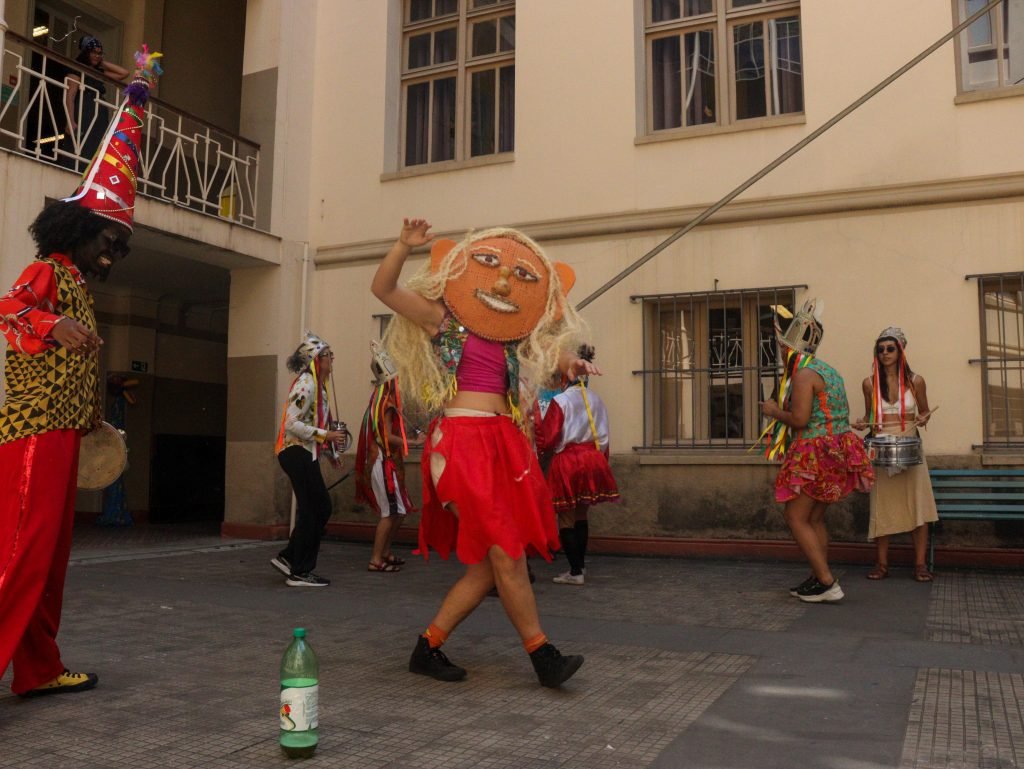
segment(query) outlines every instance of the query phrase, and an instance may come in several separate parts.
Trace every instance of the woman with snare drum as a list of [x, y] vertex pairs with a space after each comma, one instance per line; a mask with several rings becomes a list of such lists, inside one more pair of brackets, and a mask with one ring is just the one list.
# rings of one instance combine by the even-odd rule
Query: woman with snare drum
[[[888, 576], [888, 550], [890, 535], [910, 531], [914, 547], [914, 580], [928, 583], [934, 579], [926, 564], [928, 533], [927, 524], [938, 519], [935, 502], [929, 479], [928, 468], [921, 448], [918, 427], [926, 426], [931, 416], [924, 378], [910, 369], [905, 352], [907, 338], [899, 327], [888, 327], [876, 338], [872, 377], [864, 378], [865, 417], [852, 425], [856, 429], [870, 429], [872, 434], [867, 440], [869, 452], [875, 456], [892, 448], [906, 456], [889, 457], [877, 468], [876, 482], [870, 493], [870, 517], [868, 539], [877, 541], [877, 561], [875, 567], [866, 575], [868, 579], [879, 580]], [[896, 440], [873, 440], [881, 436], [895, 436]]]

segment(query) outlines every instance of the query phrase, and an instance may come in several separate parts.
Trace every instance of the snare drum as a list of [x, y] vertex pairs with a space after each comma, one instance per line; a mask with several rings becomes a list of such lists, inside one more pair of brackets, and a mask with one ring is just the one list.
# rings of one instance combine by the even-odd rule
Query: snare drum
[[874, 466], [889, 468], [905, 468], [910, 466], [922, 464], [923, 460], [921, 439], [917, 436], [899, 436], [887, 434], [880, 434], [868, 437], [864, 441], [868, 456]]
[[127, 462], [127, 450], [124, 433], [107, 422], [101, 422], [99, 426], [81, 439], [77, 486], [80, 490], [93, 491], [104, 489], [114, 483], [124, 470]]

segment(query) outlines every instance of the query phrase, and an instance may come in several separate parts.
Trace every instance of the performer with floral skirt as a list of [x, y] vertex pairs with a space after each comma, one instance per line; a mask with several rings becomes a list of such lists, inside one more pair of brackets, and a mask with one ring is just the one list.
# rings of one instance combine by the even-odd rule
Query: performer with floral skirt
[[409, 665], [410, 671], [445, 681], [462, 680], [467, 671], [449, 661], [440, 646], [496, 585], [505, 612], [516, 629], [542, 686], [557, 687], [570, 678], [584, 661], [581, 655], [563, 656], [543, 632], [527, 571], [526, 554], [534, 551], [549, 560], [558, 543], [552, 500], [533, 450], [522, 429], [523, 414], [528, 412], [537, 386], [559, 370], [571, 379], [600, 371], [574, 354], [581, 340], [581, 321], [564, 297], [575, 276], [566, 265], [552, 264], [537, 244], [521, 233], [504, 227], [469, 234], [461, 243], [443, 240], [433, 243], [430, 261], [402, 288], [397, 280], [412, 249], [433, 241], [426, 219], [405, 220], [398, 240], [383, 260], [372, 282], [373, 293], [396, 313], [383, 342], [396, 364], [408, 398], [418, 398], [428, 411], [443, 413], [430, 426], [422, 459], [423, 503], [419, 542], [425, 558], [431, 547], [446, 559], [453, 549], [467, 570], [448, 593], [429, 626], [417, 640]]
[[850, 430], [848, 400], [842, 378], [836, 370], [814, 355], [823, 335], [820, 303], [810, 299], [795, 316], [784, 335], [776, 321], [776, 333], [779, 352], [784, 358], [784, 371], [777, 401], [765, 401], [760, 404], [762, 413], [772, 420], [763, 434], [767, 443], [766, 456], [770, 459], [784, 459], [775, 482], [775, 500], [785, 504], [784, 516], [795, 540], [812, 567], [812, 575], [789, 592], [804, 602], [837, 602], [845, 596], [828, 563], [828, 534], [824, 519], [827, 506], [844, 498], [854, 491], [868, 492], [874, 480], [874, 472], [860, 437]]
[[118, 114], [72, 197], [47, 205], [29, 228], [37, 247], [36, 259], [0, 300], [0, 331], [8, 341], [4, 379], [6, 396], [0, 407], [0, 676], [14, 660], [13, 692], [25, 696], [80, 692], [95, 687], [99, 677], [94, 673], [72, 672], [64, 665], [56, 642], [73, 528], [81, 435], [96, 427], [102, 418], [99, 350], [101, 343], [86, 277], [105, 279], [114, 265], [129, 254], [127, 243], [132, 233], [140, 148], [149, 90], [160, 73], [158, 56], [144, 47], [136, 56], [136, 70]]

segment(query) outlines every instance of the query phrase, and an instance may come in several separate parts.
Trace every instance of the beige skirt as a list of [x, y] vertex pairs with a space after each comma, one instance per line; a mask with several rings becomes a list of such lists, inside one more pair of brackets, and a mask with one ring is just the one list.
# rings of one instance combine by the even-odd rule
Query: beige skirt
[[[911, 531], [924, 524], [938, 520], [936, 506], [930, 482], [926, 458], [922, 455], [922, 464], [911, 466], [901, 472], [891, 476], [879, 468], [876, 474], [876, 481], [870, 492], [870, 517], [868, 539], [873, 541], [876, 537]], [[916, 427], [911, 426], [906, 430], [885, 430], [886, 433], [904, 437], [918, 435]]]

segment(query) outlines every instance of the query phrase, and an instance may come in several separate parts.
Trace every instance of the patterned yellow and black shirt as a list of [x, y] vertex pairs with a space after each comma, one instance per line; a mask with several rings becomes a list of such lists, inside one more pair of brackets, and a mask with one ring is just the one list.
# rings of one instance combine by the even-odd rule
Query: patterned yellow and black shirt
[[[0, 444], [58, 429], [91, 427], [96, 417], [100, 397], [97, 354], [82, 357], [71, 353], [54, 341], [50, 333], [56, 319], [66, 316], [78, 321], [95, 333], [97, 327], [92, 300], [82, 275], [64, 254], [54, 254], [37, 261], [22, 277], [31, 276], [31, 280], [20, 280], [11, 291], [0, 299], [0, 329], [8, 339], [4, 377], [5, 398], [0, 407]], [[23, 319], [36, 317], [36, 328]], [[46, 327], [45, 335], [39, 331], [38, 325]], [[29, 355], [25, 349], [42, 350]]]

